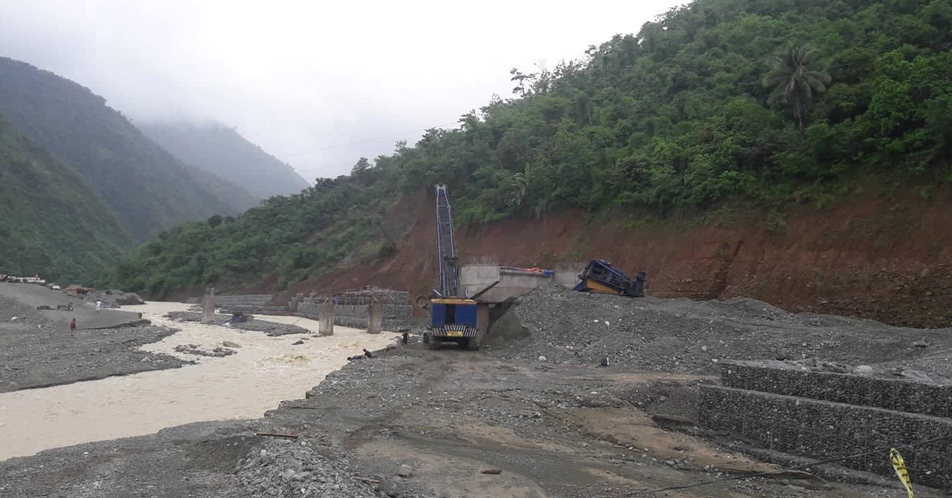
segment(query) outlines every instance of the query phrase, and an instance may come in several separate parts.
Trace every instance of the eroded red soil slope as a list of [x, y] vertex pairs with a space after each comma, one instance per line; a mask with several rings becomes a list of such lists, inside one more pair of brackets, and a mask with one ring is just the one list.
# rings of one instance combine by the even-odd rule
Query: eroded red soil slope
[[[725, 213], [644, 223], [625, 215], [589, 217], [578, 211], [564, 211], [536, 219], [509, 219], [456, 232], [457, 246], [463, 262], [482, 257], [507, 265], [550, 267], [560, 263], [583, 262], [598, 256], [609, 260], [627, 272], [642, 270], [648, 272], [649, 294], [666, 297], [717, 298], [746, 295], [787, 309], [867, 317], [898, 325], [938, 327], [952, 324], [952, 197], [948, 191], [925, 201], [915, 190], [895, 194], [869, 193], [852, 196], [829, 208], [800, 207], [779, 218], [763, 212]], [[294, 286], [289, 292], [356, 290], [368, 285], [409, 290], [412, 296], [427, 294], [435, 284], [435, 222], [432, 198], [420, 194], [404, 198], [391, 215], [393, 223], [410, 227], [395, 256], [374, 266], [364, 263], [350, 265]]]

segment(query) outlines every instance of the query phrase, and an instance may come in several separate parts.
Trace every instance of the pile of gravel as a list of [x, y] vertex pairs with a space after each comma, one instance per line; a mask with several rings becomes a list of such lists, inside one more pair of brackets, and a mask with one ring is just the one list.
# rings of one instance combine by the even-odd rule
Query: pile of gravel
[[567, 362], [597, 365], [607, 356], [610, 365], [622, 365], [643, 370], [689, 373], [717, 373], [720, 360], [800, 360], [811, 358], [854, 365], [868, 365], [891, 361], [909, 362], [933, 352], [952, 350], [951, 330], [921, 330], [893, 327], [867, 320], [807, 314], [793, 314], [754, 299], [738, 298], [722, 301], [697, 302], [686, 299], [632, 298], [617, 296], [579, 293], [550, 284], [537, 289], [520, 299], [493, 324], [484, 343], [484, 349], [497, 357], [542, 362]]
[[347, 498], [373, 498], [377, 496], [370, 484], [357, 480], [355, 475], [314, 451], [311, 446], [288, 440], [273, 440], [264, 443], [256, 448], [244, 459], [239, 462], [237, 474], [242, 487], [253, 496]]
[[[232, 318], [230, 315], [222, 314], [215, 314], [215, 325], [225, 326], [237, 329], [251, 331], [264, 332], [269, 336], [278, 336], [298, 334], [307, 334], [312, 331], [299, 326], [272, 322], [265, 320], [254, 320], [253, 315], [245, 315], [247, 322], [231, 323]], [[177, 322], [201, 322], [204, 316], [202, 312], [186, 311], [174, 311], [166, 314], [165, 317]]]

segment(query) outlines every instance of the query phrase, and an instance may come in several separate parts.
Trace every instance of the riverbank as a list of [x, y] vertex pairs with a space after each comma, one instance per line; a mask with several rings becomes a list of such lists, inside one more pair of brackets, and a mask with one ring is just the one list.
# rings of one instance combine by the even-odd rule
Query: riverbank
[[[188, 305], [177, 303], [151, 303], [126, 308], [152, 321], [153, 328], [170, 330], [161, 340], [140, 347], [117, 344], [131, 351], [118, 352], [119, 357], [132, 356], [127, 362], [149, 364], [148, 358], [165, 358], [185, 367], [124, 375], [120, 372], [96, 381], [68, 383], [68, 377], [63, 378], [62, 385], [0, 394], [0, 459], [31, 455], [43, 450], [80, 443], [155, 433], [163, 428], [202, 421], [255, 419], [284, 400], [300, 398], [328, 374], [347, 363], [347, 356], [361, 353], [363, 349], [379, 349], [393, 343], [395, 334], [370, 335], [360, 330], [337, 327], [333, 336], [317, 337], [317, 321], [302, 319], [296, 324], [311, 333], [269, 338], [265, 333], [190, 322], [175, 323], [164, 317], [167, 312], [186, 309]], [[58, 349], [64, 363], [82, 361], [87, 356], [119, 364], [116, 351], [101, 348], [90, 350], [85, 346], [94, 339], [116, 336], [116, 331], [95, 331], [96, 335], [43, 334], [52, 349]], [[179, 352], [175, 348], [195, 344], [194, 350], [212, 350], [226, 342], [235, 345], [233, 354], [222, 358]], [[29, 369], [33, 376], [41, 375], [51, 363], [33, 363]], [[3, 354], [14, 356], [18, 354], [14, 347]], [[146, 336], [139, 331], [136, 342]], [[77, 348], [86, 348], [78, 355]]]

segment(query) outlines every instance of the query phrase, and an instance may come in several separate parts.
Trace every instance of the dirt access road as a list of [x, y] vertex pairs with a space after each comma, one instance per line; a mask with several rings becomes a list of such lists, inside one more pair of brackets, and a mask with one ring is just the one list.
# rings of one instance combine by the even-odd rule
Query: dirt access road
[[[899, 482], [884, 481], [885, 486], [830, 483], [793, 473], [770, 479], [727, 480], [733, 476], [774, 469], [691, 434], [659, 426], [652, 416], [684, 413], [691, 404], [695, 384], [705, 377], [683, 374], [647, 373], [577, 365], [498, 361], [487, 354], [453, 350], [426, 351], [418, 343], [354, 362], [329, 376], [303, 400], [287, 401], [257, 422], [192, 424], [148, 436], [75, 446], [0, 463], [0, 496], [156, 497], [279, 496], [369, 497], [483, 497], [508, 498], [649, 496], [738, 498], [751, 497], [855, 497], [900, 496]], [[718, 483], [680, 491], [646, 495], [645, 490], [714, 480]], [[261, 430], [298, 436], [294, 440], [255, 436]], [[925, 488], [917, 496], [938, 496]], [[496, 468], [500, 474], [483, 473]]]

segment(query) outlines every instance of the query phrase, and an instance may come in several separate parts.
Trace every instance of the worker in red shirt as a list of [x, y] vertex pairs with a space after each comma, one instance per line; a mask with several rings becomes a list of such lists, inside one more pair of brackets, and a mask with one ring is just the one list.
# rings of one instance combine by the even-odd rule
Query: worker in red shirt
[[73, 332], [76, 330], [76, 320], [74, 317], [69, 324], [70, 331]]

